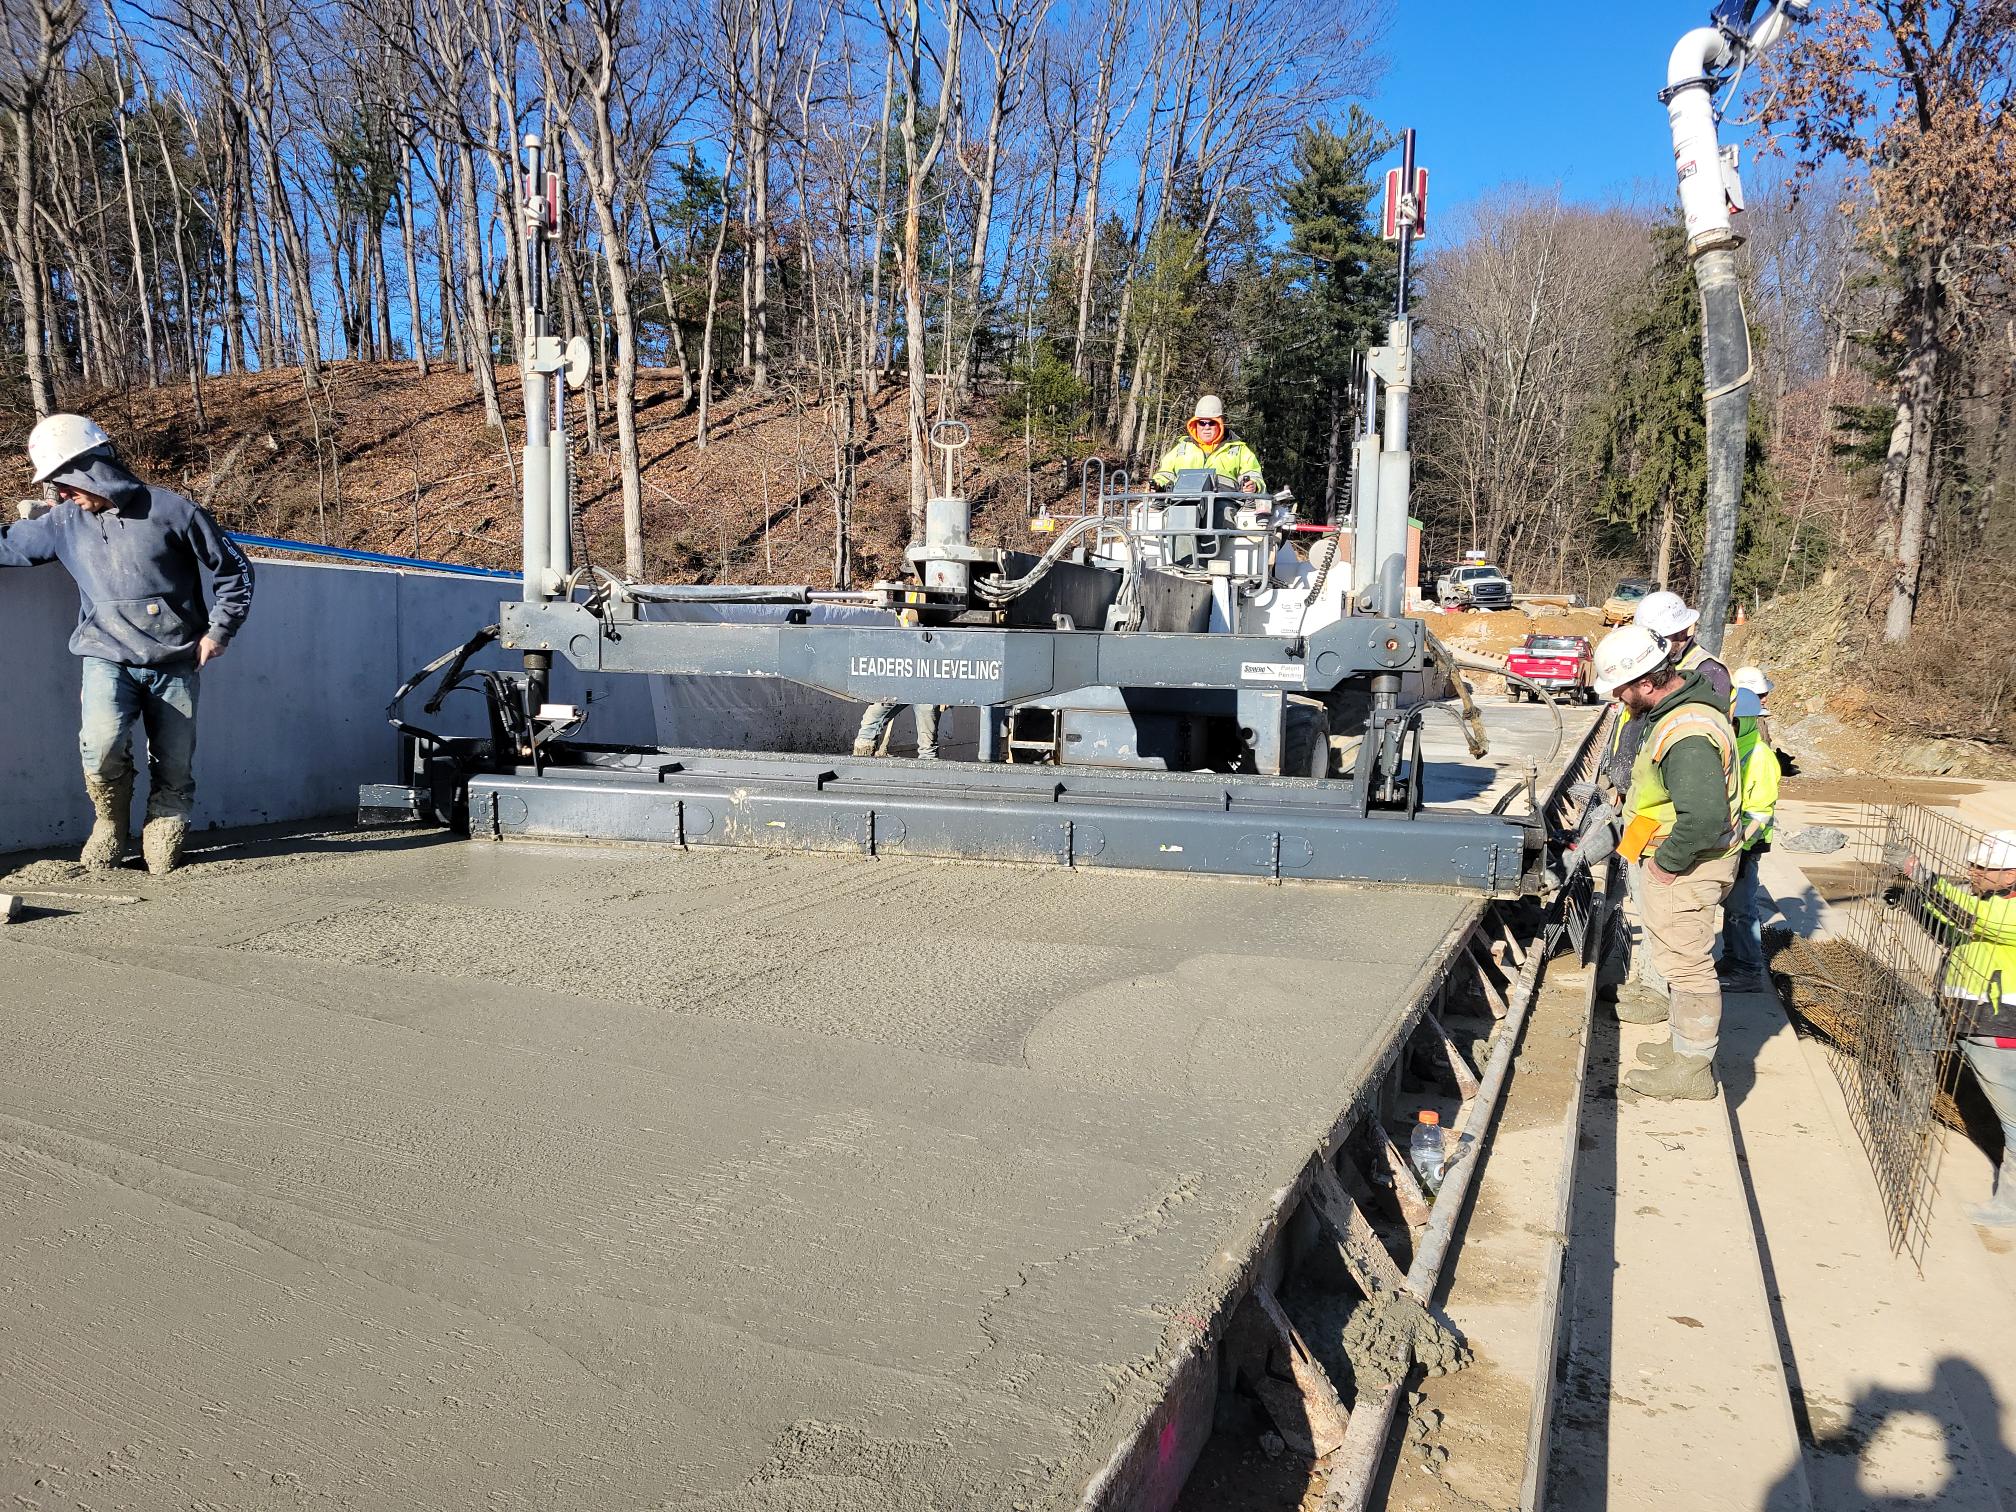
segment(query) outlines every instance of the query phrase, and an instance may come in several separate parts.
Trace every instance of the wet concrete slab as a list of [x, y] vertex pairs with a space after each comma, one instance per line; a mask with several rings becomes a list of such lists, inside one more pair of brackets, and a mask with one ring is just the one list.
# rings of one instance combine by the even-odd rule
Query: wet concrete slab
[[176, 878], [117, 877], [118, 907], [89, 907], [94, 884], [31, 866], [6, 882], [40, 907], [0, 937], [0, 1494], [107, 1505], [796, 1509], [1069, 1507], [1153, 1394], [1158, 1361], [1216, 1302], [1230, 1265], [1385, 1053], [1430, 961], [1477, 903], [1434, 892], [719, 851], [597, 850], [332, 834], [209, 849]]

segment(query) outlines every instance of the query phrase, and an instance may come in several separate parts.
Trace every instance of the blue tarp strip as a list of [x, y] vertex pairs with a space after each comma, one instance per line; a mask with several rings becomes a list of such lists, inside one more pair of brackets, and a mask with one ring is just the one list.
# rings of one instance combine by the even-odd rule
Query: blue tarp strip
[[521, 581], [521, 573], [404, 556], [385, 554], [238, 532], [226, 532], [241, 546], [257, 549], [288, 551], [379, 566], [429, 571], [510, 581]]

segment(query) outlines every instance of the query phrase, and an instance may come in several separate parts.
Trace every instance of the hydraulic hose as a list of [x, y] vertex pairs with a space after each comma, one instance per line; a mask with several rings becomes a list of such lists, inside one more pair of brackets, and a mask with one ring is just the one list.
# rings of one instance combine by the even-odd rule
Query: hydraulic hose
[[1467, 746], [1473, 759], [1478, 759], [1488, 754], [1489, 745], [1481, 713], [1471, 698], [1469, 690], [1460, 676], [1453, 675], [1453, 669], [1464, 663], [1424, 624], [1424, 636], [1434, 654], [1452, 668], [1451, 681], [1462, 710], [1460, 722], [1464, 731]]
[[1466, 654], [1450, 652], [1445, 649], [1444, 654], [1449, 656], [1456, 666], [1501, 676], [1531, 692], [1537, 700], [1548, 708], [1552, 717], [1554, 732], [1554, 744], [1544, 765], [1550, 767], [1558, 758], [1565, 741], [1565, 725], [1558, 705], [1546, 689], [1518, 674], [1512, 673], [1502, 664]]
[[1747, 448], [1752, 355], [1733, 252], [1726, 244], [1698, 253], [1693, 265], [1702, 304], [1706, 415], [1706, 470], [1705, 547], [1698, 600], [1702, 614], [1697, 639], [1708, 651], [1720, 652], [1732, 589], [1737, 527]]

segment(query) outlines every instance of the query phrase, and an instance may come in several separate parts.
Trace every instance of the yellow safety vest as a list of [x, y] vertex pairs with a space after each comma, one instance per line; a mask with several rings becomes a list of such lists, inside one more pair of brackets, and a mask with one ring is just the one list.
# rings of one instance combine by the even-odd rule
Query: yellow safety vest
[[1250, 446], [1240, 439], [1229, 437], [1208, 451], [1187, 434], [1165, 453], [1153, 476], [1158, 483], [1171, 480], [1178, 471], [1210, 468], [1222, 478], [1235, 484], [1249, 477], [1254, 481], [1256, 489], [1265, 489], [1259, 459]]
[[1976, 1013], [1972, 1032], [2007, 1037], [2016, 1036], [2016, 897], [2002, 895], [1982, 897], [1965, 884], [1942, 876], [1931, 880], [1926, 905], [1934, 917], [1964, 937], [1952, 947], [1941, 985], [1945, 994], [1986, 1005], [1987, 1015]]
[[1741, 798], [1743, 850], [1771, 841], [1775, 833], [1775, 810], [1782, 774], [1782, 765], [1775, 751], [1758, 731], [1738, 732], [1738, 747], [1742, 768]]
[[1739, 850], [1735, 825], [1740, 795], [1740, 765], [1736, 750], [1736, 737], [1726, 717], [1710, 707], [1692, 701], [1654, 720], [1645, 736], [1633, 764], [1624, 849], [1631, 861], [1651, 854], [1671, 832], [1678, 816], [1660, 769], [1660, 761], [1679, 739], [1700, 736], [1711, 740], [1720, 755], [1724, 773], [1730, 823], [1723, 832], [1720, 849], [1701, 856], [1699, 860], [1723, 859]]

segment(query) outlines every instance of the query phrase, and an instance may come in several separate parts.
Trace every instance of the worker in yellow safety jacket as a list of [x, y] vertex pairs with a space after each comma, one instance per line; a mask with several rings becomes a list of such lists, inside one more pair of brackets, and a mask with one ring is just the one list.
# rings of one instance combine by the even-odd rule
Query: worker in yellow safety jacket
[[1961, 1052], [2002, 1124], [2004, 1147], [1992, 1200], [1968, 1209], [1971, 1220], [1984, 1227], [2016, 1229], [2016, 830], [2005, 829], [1983, 835], [1968, 849], [1966, 878], [1921, 874], [1915, 858], [1904, 866], [1911, 885], [1885, 894], [1893, 902], [1911, 895], [1923, 923], [1947, 950], [1940, 978], [1941, 997], [1954, 1013], [1954, 1031]]
[[[1661, 640], [1676, 671], [1697, 674], [1723, 701], [1724, 713], [1729, 712], [1733, 681], [1725, 665], [1700, 645], [1694, 634], [1700, 615], [1676, 593], [1660, 590], [1646, 596], [1639, 604], [1632, 622]], [[1629, 706], [1619, 706], [1607, 755], [1599, 772], [1601, 783], [1617, 798], [1627, 789], [1644, 730], [1643, 722], [1634, 718]], [[1639, 996], [1663, 1001], [1670, 988], [1658, 969], [1655, 953], [1638, 947], [1630, 932], [1621, 932], [1615, 939], [1623, 958], [1622, 970]], [[1637, 919], [1637, 870], [1627, 869], [1627, 917]]]
[[1720, 694], [1697, 672], [1676, 668], [1665, 641], [1640, 625], [1628, 625], [1609, 634], [1595, 651], [1596, 692], [1625, 706], [1643, 729], [1623, 805], [1624, 828], [1616, 852], [1633, 866], [1636, 926], [1668, 989], [1665, 1002], [1644, 991], [1620, 990], [1615, 1011], [1627, 1023], [1671, 1022], [1670, 1040], [1649, 1048], [1648, 1066], [1626, 1078], [1632, 1089], [1653, 1098], [1699, 1100], [1717, 1096], [1712, 1062], [1718, 1043], [1723, 998], [1713, 958], [1720, 910], [1738, 870], [1740, 770], [1736, 736]]
[[1208, 468], [1243, 492], [1259, 493], [1265, 489], [1259, 458], [1249, 445], [1228, 432], [1221, 398], [1209, 394], [1199, 397], [1192, 417], [1186, 426], [1187, 435], [1164, 454], [1151, 480], [1156, 488], [1165, 489], [1172, 484], [1178, 472]]
[[1758, 692], [1740, 685], [1734, 691], [1735, 730], [1741, 771], [1738, 872], [1725, 905], [1720, 976], [1725, 990], [1768, 991], [1770, 987], [1762, 945], [1759, 871], [1762, 854], [1771, 848], [1782, 765], [1763, 728], [1764, 704]]

